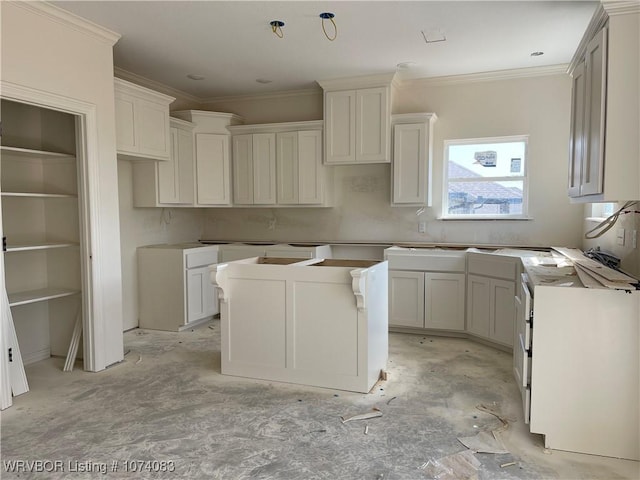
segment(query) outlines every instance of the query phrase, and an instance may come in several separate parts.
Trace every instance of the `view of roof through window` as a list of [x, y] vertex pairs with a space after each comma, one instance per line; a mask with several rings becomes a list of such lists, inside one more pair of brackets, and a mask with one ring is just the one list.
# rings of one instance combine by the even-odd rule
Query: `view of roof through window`
[[526, 155], [527, 137], [511, 137], [507, 139], [459, 140], [446, 142], [446, 193], [444, 215], [450, 216], [517, 217], [526, 216]]

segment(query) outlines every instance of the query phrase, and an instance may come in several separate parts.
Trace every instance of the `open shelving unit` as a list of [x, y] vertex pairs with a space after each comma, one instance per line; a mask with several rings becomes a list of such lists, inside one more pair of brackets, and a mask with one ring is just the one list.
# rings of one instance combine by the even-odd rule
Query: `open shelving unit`
[[65, 356], [68, 351], [75, 320], [82, 311], [82, 286], [81, 229], [78, 180], [79, 176], [76, 154], [77, 118], [70, 114], [2, 99], [2, 133], [0, 149], [0, 193], [2, 205], [2, 226], [6, 289], [23, 363], [27, 365], [52, 356]]

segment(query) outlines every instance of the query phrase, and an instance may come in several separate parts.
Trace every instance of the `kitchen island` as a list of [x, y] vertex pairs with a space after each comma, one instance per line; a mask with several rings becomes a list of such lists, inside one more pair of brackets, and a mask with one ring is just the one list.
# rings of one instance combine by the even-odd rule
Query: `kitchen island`
[[309, 260], [255, 257], [211, 266], [211, 281], [218, 289], [220, 304], [221, 330], [221, 366], [223, 374], [367, 393], [372, 388], [386, 367], [388, 351], [387, 261], [313, 259]]

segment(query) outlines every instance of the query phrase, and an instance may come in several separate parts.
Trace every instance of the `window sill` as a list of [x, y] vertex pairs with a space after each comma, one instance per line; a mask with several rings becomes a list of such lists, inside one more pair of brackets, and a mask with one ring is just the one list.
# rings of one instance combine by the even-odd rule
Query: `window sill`
[[584, 220], [591, 222], [595, 222], [600, 223], [607, 219], [607, 217], [588, 217]]
[[438, 220], [447, 221], [508, 221], [530, 221], [535, 219], [533, 217], [525, 216], [507, 216], [503, 217], [487, 216], [481, 216], [442, 216], [437, 218]]

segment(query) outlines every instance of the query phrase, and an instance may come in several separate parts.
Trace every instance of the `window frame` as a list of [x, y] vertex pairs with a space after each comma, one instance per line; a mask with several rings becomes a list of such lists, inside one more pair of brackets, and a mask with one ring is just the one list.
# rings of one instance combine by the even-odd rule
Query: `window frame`
[[[515, 135], [511, 136], [503, 136], [457, 139], [444, 140], [443, 161], [443, 180], [442, 211], [439, 219], [444, 220], [531, 220], [529, 213], [529, 135]], [[492, 182], [507, 181], [523, 181], [522, 198], [522, 213], [516, 214], [449, 214], [449, 147], [453, 145], [471, 145], [475, 144], [482, 148], [482, 145], [500, 143], [512, 143], [515, 142], [524, 142], [524, 166], [522, 175], [507, 177], [503, 176], [489, 177], [480, 177], [480, 181]]]

